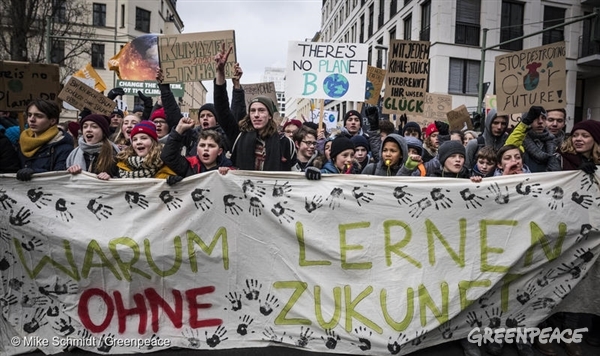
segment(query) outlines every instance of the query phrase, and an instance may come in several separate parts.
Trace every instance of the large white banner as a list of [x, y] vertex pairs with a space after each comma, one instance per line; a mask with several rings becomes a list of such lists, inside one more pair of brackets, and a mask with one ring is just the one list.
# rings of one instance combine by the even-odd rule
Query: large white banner
[[344, 43], [299, 42], [289, 42], [286, 75], [286, 97], [297, 98], [328, 99], [364, 102], [365, 98], [365, 84], [366, 80], [368, 48], [367, 44]]
[[73, 175], [58, 173], [36, 175], [31, 182], [19, 182], [12, 176], [0, 177], [0, 355], [16, 355], [38, 348], [49, 354], [61, 352], [68, 343], [96, 353], [148, 352], [175, 347], [206, 350], [277, 345], [299, 347], [311, 351], [377, 355], [404, 354], [429, 346], [464, 337], [475, 327], [508, 328], [521, 326], [534, 327], [550, 313], [596, 262], [600, 241], [599, 176], [589, 176], [579, 171], [522, 175], [486, 179], [478, 185], [461, 179], [403, 178], [327, 175], [320, 181], [308, 181], [300, 174], [232, 172], [223, 177], [215, 172], [188, 178], [172, 188], [160, 180], [149, 179], [101, 181], [87, 174]]

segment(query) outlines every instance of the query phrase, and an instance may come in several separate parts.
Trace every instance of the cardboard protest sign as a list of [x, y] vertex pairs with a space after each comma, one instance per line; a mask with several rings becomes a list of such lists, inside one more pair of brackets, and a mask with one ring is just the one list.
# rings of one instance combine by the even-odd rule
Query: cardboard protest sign
[[198, 125], [199, 123], [199, 108], [191, 108], [188, 113], [188, 117], [192, 119], [195, 125]]
[[427, 88], [429, 69], [429, 60], [430, 42], [423, 41], [391, 40], [388, 56], [385, 92], [382, 113], [399, 114], [404, 113], [410, 106], [416, 106], [416, 101], [423, 101]]
[[[404, 112], [407, 116], [408, 121], [413, 121], [418, 123], [421, 127], [425, 127], [434, 122], [435, 121], [442, 121], [447, 122], [447, 118], [446, 113], [452, 109], [452, 95], [440, 94], [426, 93], [425, 97], [423, 101], [418, 101], [413, 108], [416, 110], [410, 111], [408, 110]], [[423, 109], [417, 112], [417, 108], [421, 108]]]
[[[269, 97], [277, 107], [279, 107], [277, 97], [275, 86], [274, 82], [262, 82], [264, 83], [259, 83], [243, 84], [243, 87], [245, 95], [246, 104], [246, 108], [248, 108], [253, 99], [259, 96]], [[274, 120], [280, 125], [282, 119], [280, 113], [276, 112], [273, 116]]]
[[465, 105], [462, 105], [450, 111], [446, 114], [449, 124], [451, 130], [464, 130], [468, 129], [471, 130], [473, 129], [470, 115]]
[[381, 89], [382, 88], [386, 73], [386, 71], [377, 67], [368, 66], [367, 73], [367, 77], [365, 95], [365, 102], [374, 105], [378, 105]]
[[235, 42], [235, 34], [233, 30], [222, 31], [195, 33], [172, 35], [165, 35], [158, 37], [158, 45], [160, 62], [160, 66], [163, 70], [164, 76], [164, 83], [191, 82], [214, 79], [216, 72], [216, 65], [214, 59], [215, 55], [220, 52], [224, 42], [226, 51], [233, 47], [233, 49], [225, 66], [225, 74], [226, 78], [232, 78], [234, 74], [234, 66], [237, 61]]
[[366, 44], [342, 43], [290, 42], [288, 49], [286, 80], [286, 97], [343, 100], [358, 101], [362, 102], [365, 98], [365, 85], [367, 70], [367, 62], [368, 48]]
[[156, 70], [159, 66], [158, 49], [157, 44], [158, 42], [156, 34], [148, 34], [140, 36], [123, 46], [119, 52], [108, 61], [109, 70], [115, 71], [118, 77], [125, 80], [144, 81], [149, 81], [156, 80]]
[[[96, 84], [95, 80], [92, 78], [80, 78], [78, 77], [79, 80], [85, 84], [90, 87], [94, 87]], [[79, 111], [79, 109], [78, 109], [67, 102], [63, 100], [62, 103], [62, 107], [65, 109], [75, 111]], [[73, 76], [67, 76], [66, 80], [68, 81]]]
[[90, 79], [94, 81], [94, 88], [99, 92], [104, 92], [107, 88], [105, 83], [101, 76], [97, 72], [91, 65], [91, 63], [87, 63], [87, 65], [83, 68], [74, 73], [73, 76], [74, 76], [80, 79]]
[[[495, 95], [486, 95], [485, 98], [485, 113], [487, 117], [487, 115], [491, 109], [496, 109], [497, 111], [497, 96]], [[520, 124], [522, 113], [516, 113], [514, 114], [509, 114], [508, 117], [509, 115], [508, 129], [512, 129], [517, 126], [519, 122]]]
[[71, 77], [58, 96], [61, 99], [70, 104], [74, 107], [80, 110], [87, 108], [93, 113], [97, 113], [103, 115], [110, 116], [116, 106], [115, 102], [105, 96], [75, 77]]
[[[327, 130], [330, 130], [336, 128], [338, 124], [339, 113], [337, 111], [323, 110], [323, 122]], [[319, 123], [320, 110], [316, 109], [311, 112], [310, 122]]]
[[565, 42], [557, 42], [548, 45], [497, 56], [495, 60], [495, 80], [499, 115], [527, 112], [531, 106], [536, 105], [542, 106], [546, 109], [566, 108], [566, 55]]
[[[138, 95], [137, 92], [140, 91], [146, 96], [153, 97], [161, 95], [160, 89], [156, 80], [152, 81], [139, 81], [121, 80], [117, 80], [117, 87], [122, 87], [126, 95]], [[185, 94], [185, 83], [173, 83], [169, 85], [175, 97], [183, 97]]]
[[60, 91], [60, 84], [59, 69], [58, 65], [52, 64], [44, 64], [10, 61], [0, 61], [0, 111], [21, 111], [25, 110], [30, 101], [37, 98], [51, 100], [56, 100]]
[[[39, 340], [58, 340], [41, 348], [47, 354], [62, 353], [69, 338], [83, 351], [123, 354], [179, 348], [206, 350], [269, 346], [288, 347], [323, 353], [363, 354], [361, 338], [368, 341], [368, 355], [390, 355], [390, 346], [405, 353], [467, 337], [475, 325], [537, 327], [585, 277], [597, 284], [600, 278], [592, 271], [600, 251], [600, 210], [587, 201], [600, 195], [600, 187], [581, 170], [493, 177], [475, 185], [460, 179], [329, 175], [317, 184], [309, 184], [302, 173], [233, 171], [223, 176], [215, 171], [186, 178], [174, 190], [162, 179], [117, 179], [99, 182], [95, 175], [86, 172], [76, 175], [57, 172], [33, 176], [33, 184], [23, 184], [10, 175], [0, 176], [0, 183], [13, 207], [0, 216], [3, 235], [0, 244], [6, 261], [2, 273], [21, 289], [5, 288], [0, 344], [5, 355], [25, 354], [40, 346]], [[341, 337], [335, 348], [326, 342], [333, 332]], [[27, 290], [28, 303], [16, 301]], [[50, 201], [31, 198], [32, 191]], [[554, 194], [558, 186], [564, 194]]]

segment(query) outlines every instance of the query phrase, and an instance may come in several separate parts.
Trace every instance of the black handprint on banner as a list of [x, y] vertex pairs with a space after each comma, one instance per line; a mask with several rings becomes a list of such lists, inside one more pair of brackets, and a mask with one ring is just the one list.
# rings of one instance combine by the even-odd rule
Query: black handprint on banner
[[576, 266], [574, 262], [570, 262], [569, 264], [563, 262], [561, 266], [557, 267], [557, 270], [564, 274], [569, 274], [571, 278], [564, 280], [568, 281], [576, 279], [580, 279], [582, 271], [585, 271], [586, 269], [585, 265], [583, 263], [581, 266], [577, 265]]
[[53, 285], [46, 285], [42, 287], [40, 286], [38, 290], [42, 294], [47, 296], [52, 294], [59, 295], [69, 294], [73, 294], [77, 293], [78, 286], [74, 281], [69, 280], [63, 283], [58, 278]]
[[572, 288], [570, 284], [567, 284], [566, 287], [564, 285], [560, 285], [556, 286], [554, 291], [553, 292], [554, 295], [560, 300], [562, 300], [568, 295]]
[[276, 180], [272, 192], [272, 196], [275, 197], [280, 197], [285, 196], [289, 198], [289, 193], [291, 193], [292, 189], [293, 188], [289, 185], [289, 181], [286, 181], [286, 182], [282, 184], [278, 184]]
[[321, 339], [325, 341], [325, 345], [328, 349], [332, 350], [336, 348], [338, 343], [341, 339], [339, 335], [336, 335], [335, 331], [331, 329], [326, 329], [325, 332], [326, 336], [321, 336]]
[[[34, 314], [29, 321], [26, 322], [23, 326], [23, 331], [30, 334], [34, 332], [40, 328], [48, 323], [45, 319], [44, 321], [45, 314], [43, 309], [41, 308], [37, 308]], [[26, 320], [28, 317], [28, 315], [25, 315]]]
[[583, 240], [585, 241], [588, 239], [590, 231], [594, 230], [590, 224], [582, 224], [580, 229], [580, 233], [577, 237], [575, 242], [579, 242]]
[[[475, 194], [470, 191], [470, 188], [466, 188], [462, 190], [461, 189], [460, 194], [463, 200], [465, 201], [467, 209], [471, 208], [477, 209], [478, 207], [482, 207], [481, 201], [485, 200], [484, 197], [479, 196]], [[476, 187], [479, 188], [479, 186]]]
[[395, 187], [393, 194], [394, 198], [397, 199], [399, 205], [403, 205], [404, 204], [406, 205], [412, 203], [412, 198], [410, 198], [414, 195], [404, 190], [407, 188], [407, 184], [403, 186], [399, 186]]
[[107, 334], [103, 334], [100, 339], [99, 343], [99, 347], [96, 349], [101, 352], [108, 353], [111, 349], [114, 343], [114, 335], [111, 333]]
[[152, 334], [149, 341], [147, 345], [144, 346], [144, 349], [148, 350], [152, 350], [155, 346], [155, 345], [159, 344], [158, 342], [160, 339], [160, 337], [155, 334]]
[[329, 207], [333, 210], [337, 207], [341, 207], [341, 203], [340, 201], [341, 199], [345, 200], [346, 199], [343, 195], [343, 189], [338, 187], [337, 187], [332, 190], [330, 194], [325, 201], [329, 201]]
[[303, 325], [300, 332], [299, 337], [295, 344], [300, 347], [306, 347], [310, 341], [316, 339], [312, 337], [312, 336], [314, 332], [309, 330], [311, 329], [308, 326], [305, 331]]
[[412, 208], [409, 212], [410, 216], [414, 218], [419, 218], [421, 214], [422, 214], [424, 210], [433, 205], [431, 201], [427, 197], [409, 205]]
[[242, 209], [235, 201], [235, 199], [242, 199], [239, 197], [235, 196], [231, 194], [226, 194], [228, 195], [223, 196], [223, 200], [225, 211], [225, 213], [239, 215], [242, 210]]
[[480, 307], [480, 308], [484, 309], [492, 306], [496, 303], [491, 299], [495, 296], [496, 292], [496, 289], [492, 289], [490, 290], [489, 290], [485, 293], [478, 299], [478, 303]]
[[415, 331], [415, 337], [411, 342], [411, 343], [413, 346], [417, 346], [421, 344], [427, 337], [426, 335], [427, 331], [425, 330]]
[[576, 252], [574, 256], [576, 259], [580, 259], [585, 263], [589, 263], [594, 257], [595, 256], [589, 247], [587, 250], [583, 248], [581, 248], [576, 250]]
[[259, 310], [262, 315], [266, 316], [270, 315], [273, 311], [274, 308], [278, 308], [280, 305], [278, 300], [275, 296], [268, 293], [264, 302], [262, 302], [259, 298]]
[[206, 192], [210, 192], [210, 189], [204, 189], [196, 188], [191, 194], [192, 199], [194, 202], [196, 208], [198, 209], [202, 209], [202, 211], [206, 211], [210, 209], [213, 203], [208, 197], [203, 194]]
[[259, 281], [254, 279], [246, 279], [246, 283], [247, 289], [245, 288], [244, 287], [243, 292], [248, 300], [258, 300], [258, 298], [260, 294], [260, 290], [262, 287], [262, 283], [259, 283]]
[[396, 339], [397, 340], [392, 340], [392, 336], [389, 337], [388, 342], [387, 348], [391, 355], [395, 355], [399, 353], [400, 353], [401, 350], [403, 345], [407, 342], [408, 342], [408, 336], [403, 334], [404, 333], [400, 333]]
[[0, 239], [1, 241], [5, 241], [7, 243], [11, 243], [9, 242], [13, 239], [12, 238], [6, 227], [0, 227]]
[[478, 327], [481, 328], [483, 324], [481, 316], [479, 316], [473, 311], [472, 311], [467, 314], [466, 321], [466, 323], [472, 328]]
[[524, 326], [525, 325], [521, 324], [526, 318], [526, 316], [521, 313], [516, 314], [515, 316], [511, 315], [506, 319], [505, 324], [507, 328], [511, 328], [524, 327]]
[[33, 188], [28, 190], [27, 195], [31, 202], [35, 204], [38, 208], [42, 209], [42, 206], [47, 206], [48, 202], [52, 201], [49, 197], [53, 195], [49, 193], [45, 193], [42, 191], [42, 187], [38, 187], [40, 188]]
[[[237, 332], [238, 334], [243, 336], [247, 335], [248, 331], [248, 327], [251, 325], [254, 320], [253, 318], [248, 315], [243, 315], [245, 316], [239, 316], [240, 323], [237, 328]], [[254, 332], [253, 330], [252, 333]]]
[[540, 183], [528, 184], [530, 178], [526, 178], [526, 179], [518, 184], [517, 184], [516, 188], [516, 192], [521, 195], [530, 195], [533, 197], [538, 197], [540, 193], [541, 195], [542, 189], [540, 186]]
[[[231, 304], [231, 308], [233, 311], [237, 311], [241, 309], [242, 309], [241, 297], [243, 296], [237, 292], [229, 292], [229, 294], [225, 296], [229, 301]], [[227, 310], [227, 308], [224, 309]]]
[[47, 316], [51, 317], [55, 317], [59, 316], [60, 312], [59, 307], [57, 306], [50, 305], [47, 310], [46, 313]]
[[32, 214], [30, 210], [25, 208], [26, 207], [20, 207], [22, 208], [18, 211], [16, 215], [13, 215], [14, 211], [11, 209], [10, 213], [9, 222], [11, 225], [18, 226], [22, 226], [27, 224], [31, 222], [28, 219], [31, 215]]
[[309, 202], [307, 197], [305, 197], [305, 210], [309, 213], [311, 213], [316, 210], [322, 207], [322, 204], [323, 198], [321, 195], [317, 196], [317, 195], [313, 195], [313, 199]]
[[282, 336], [278, 336], [277, 334], [271, 326], [267, 327], [263, 330], [263, 335], [267, 338], [263, 340], [266, 340], [277, 343], [282, 343], [284, 338], [287, 332], [283, 332]]
[[560, 209], [564, 207], [563, 196], [564, 198], [564, 192], [562, 188], [558, 186], [553, 187], [553, 188], [546, 192], [546, 196], [547, 195], [551, 194], [551, 198], [552, 198], [548, 204], [548, 207], [552, 210], [556, 210], [560, 205]]
[[459, 326], [452, 327], [452, 320], [448, 320], [448, 321], [438, 327], [438, 332], [439, 330], [441, 334], [443, 339], [451, 339], [453, 335], [453, 332], [457, 330]]
[[208, 337], [208, 331], [205, 331], [205, 337], [207, 345], [212, 348], [216, 347], [218, 344], [226, 340], [228, 340], [228, 337], [224, 337], [227, 332], [223, 325], [220, 325], [215, 331], [211, 337]]
[[261, 202], [259, 198], [255, 197], [250, 197], [249, 211], [252, 215], [256, 217], [262, 215], [262, 209], [264, 208], [264, 204]]
[[102, 196], [97, 197], [99, 198], [92, 199], [88, 202], [87, 209], [95, 215], [97, 219], [101, 221], [103, 217], [104, 218], [107, 219], [111, 216], [112, 216], [112, 207], [98, 202], [99, 199], [102, 199]]
[[187, 328], [182, 332], [182, 336], [187, 339], [189, 347], [197, 349], [201, 347], [201, 343], [199, 333], [197, 329], [191, 329]]
[[[509, 193], [508, 186], [504, 186], [506, 192], [504, 195], [499, 185], [495, 181], [491, 186], [487, 187], [491, 194], [495, 195], [494, 201], [498, 204], [502, 204], [500, 205], [507, 204], [509, 201]], [[490, 196], [485, 196], [488, 197]]]
[[542, 297], [544, 298], [539, 298], [534, 302], [532, 304], [533, 309], [536, 310], [546, 309], [550, 310], [556, 307], [557, 303], [554, 299], [546, 297]]
[[485, 312], [486, 316], [488, 317], [489, 321], [488, 327], [494, 329], [500, 327], [501, 323], [501, 317], [503, 313], [500, 309], [500, 308], [496, 307], [491, 309], [491, 313], [488, 313], [487, 309]]
[[[169, 211], [171, 211], [171, 209], [175, 210], [181, 208], [181, 204], [182, 200], [179, 198], [171, 194], [171, 192], [167, 190], [165, 190], [160, 193], [159, 197], [163, 203], [164, 203]], [[174, 190], [173, 194], [177, 194], [179, 192], [175, 191]]]
[[33, 289], [31, 289], [26, 292], [29, 294], [23, 294], [22, 299], [21, 297], [20, 305], [25, 308], [32, 308], [38, 306], [42, 306], [42, 307], [46, 306], [49, 302], [49, 298], [46, 296], [39, 296], [31, 297], [32, 293], [33, 293]]
[[[27, 241], [21, 243], [22, 248], [26, 250], [27, 251], [32, 251], [36, 249], [36, 247], [40, 247], [43, 245], [42, 241], [38, 238], [34, 236]], [[25, 235], [21, 238], [25, 239]]]
[[147, 209], [149, 205], [145, 195], [141, 194], [137, 192], [130, 191], [126, 191], [124, 197], [128, 204], [131, 209], [133, 209], [133, 205], [135, 205], [143, 209]]
[[75, 329], [72, 325], [72, 321], [71, 317], [67, 317], [67, 319], [63, 318], [61, 318], [57, 321], [55, 321], [53, 326], [52, 327], [53, 329], [57, 331], [64, 336], [72, 335], [75, 331]]
[[17, 202], [16, 200], [12, 198], [7, 195], [5, 190], [4, 189], [0, 189], [0, 204], [4, 210], [7, 210], [12, 209], [12, 205], [16, 204]]
[[10, 306], [17, 304], [18, 300], [19, 299], [15, 296], [11, 294], [6, 294], [2, 296], [0, 296], [0, 311], [2, 314], [10, 308]]
[[536, 284], [534, 281], [530, 281], [525, 287], [526, 288], [522, 291], [519, 289], [517, 289], [517, 301], [522, 305], [524, 305], [537, 295], [537, 289]]
[[293, 220], [294, 220], [294, 217], [290, 214], [287, 212], [295, 213], [295, 210], [292, 209], [288, 207], [283, 207], [289, 203], [286, 201], [283, 202], [280, 202], [275, 204], [271, 210], [272, 213], [277, 217], [280, 224], [284, 223], [283, 222], [282, 219], [289, 223]]
[[23, 276], [21, 276], [19, 280], [19, 278], [10, 278], [8, 281], [8, 288], [9, 288], [16, 291], [20, 291], [24, 284], [23, 280], [26, 278]]
[[[431, 197], [435, 204], [436, 210], [440, 210], [440, 207], [444, 209], [446, 209], [450, 208], [453, 203], [453, 201], [444, 194], [444, 190], [441, 188], [434, 188], [430, 193]], [[445, 193], [449, 193], [450, 191], [451, 190], [445, 189]]]
[[[263, 187], [255, 185], [255, 183], [250, 180], [245, 180], [242, 185], [242, 190], [244, 194], [244, 198], [246, 198], [254, 196], [258, 197], [262, 197], [265, 195], [266, 189]], [[264, 182], [262, 181], [257, 181], [256, 184], [261, 184]]]
[[539, 275], [541, 276], [536, 279], [537, 286], [544, 287], [553, 282], [556, 278], [554, 274], [555, 270], [553, 268], [549, 268], [544, 274], [544, 270], [540, 271]]
[[573, 192], [571, 200], [579, 205], [584, 208], [587, 209], [591, 206], [593, 202], [592, 197], [591, 195], [581, 195], [577, 192]]
[[364, 185], [363, 187], [354, 187], [353, 188], [352, 192], [353, 196], [356, 200], [359, 206], [362, 206], [361, 201], [364, 203], [369, 203], [373, 200], [372, 195], [373, 197], [374, 193], [366, 191], [366, 193], [360, 190], [364, 187], [365, 189], [368, 185]]
[[368, 330], [366, 327], [360, 326], [359, 327], [354, 329], [355, 334], [359, 335], [358, 336], [358, 341], [357, 343], [353, 342], [351, 342], [352, 345], [357, 346], [360, 350], [365, 351], [370, 350], [372, 346], [372, 344], [369, 338], [372, 337], [372, 331]]
[[68, 208], [67, 204], [74, 205], [76, 204], [72, 202], [67, 203], [66, 199], [60, 198], [56, 201], [55, 206], [55, 208], [57, 212], [57, 217], [61, 216], [59, 217], [64, 221], [69, 222], [73, 219], [73, 215], [69, 210], [68, 212]]
[[580, 189], [584, 189], [588, 191], [596, 184], [598, 184], [594, 174], [585, 174], [582, 179], [581, 182]]
[[5, 271], [9, 269], [11, 265], [14, 265], [17, 261], [12, 253], [8, 251], [5, 251], [4, 255], [0, 260], [0, 271]]

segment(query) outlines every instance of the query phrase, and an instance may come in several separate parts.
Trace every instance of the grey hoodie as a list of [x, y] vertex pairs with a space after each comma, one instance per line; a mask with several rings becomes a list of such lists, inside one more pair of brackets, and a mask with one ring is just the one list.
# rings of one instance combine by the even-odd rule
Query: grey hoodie
[[371, 163], [366, 166], [362, 172], [362, 174], [367, 174], [381, 176], [395, 176], [396, 174], [404, 164], [408, 157], [408, 148], [405, 139], [401, 136], [397, 134], [389, 134], [384, 140], [381, 144], [379, 152], [379, 157], [382, 157], [382, 152], [384, 144], [388, 141], [393, 140], [399, 145], [402, 155], [401, 161], [397, 165], [389, 167], [385, 166], [382, 158], [376, 163]]
[[[496, 109], [491, 109], [486, 117], [485, 122], [485, 127], [484, 131], [480, 137], [483, 137], [486, 146], [492, 146], [496, 152], [504, 145], [508, 135], [505, 131], [502, 135], [498, 136], [493, 136], [491, 126], [493, 120], [498, 116]], [[479, 144], [480, 138], [473, 140], [469, 141], [466, 148], [465, 166], [471, 170], [477, 161], [477, 153], [480, 147]]]

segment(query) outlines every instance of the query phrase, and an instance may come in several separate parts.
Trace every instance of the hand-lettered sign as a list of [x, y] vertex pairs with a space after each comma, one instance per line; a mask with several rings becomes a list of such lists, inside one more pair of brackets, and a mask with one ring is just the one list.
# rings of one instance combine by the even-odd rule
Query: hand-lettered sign
[[108, 116], [110, 116], [116, 106], [115, 102], [84, 83], [75, 77], [71, 77], [60, 93], [58, 97], [81, 111], [85, 108], [89, 109], [92, 113], [96, 113]]
[[[485, 98], [485, 109], [486, 117], [492, 108], [498, 110], [497, 105], [497, 96], [495, 95], [486, 95]], [[508, 115], [509, 116], [508, 129], [511, 129], [515, 127], [520, 123], [522, 113], [517, 113]]]
[[435, 121], [447, 121], [446, 113], [452, 109], [452, 95], [427, 93], [423, 101], [417, 101], [416, 105], [409, 107], [414, 110], [408, 110], [409, 108], [404, 112], [407, 116], [408, 121], [413, 121], [418, 123], [421, 127], [425, 127]]
[[383, 113], [397, 114], [406, 112], [408, 107], [415, 106], [417, 101], [423, 101], [427, 90], [427, 86], [429, 71], [429, 60], [430, 42], [424, 41], [391, 40], [390, 47], [388, 53], [388, 62], [386, 68], [387, 72], [383, 107]]
[[187, 82], [192, 82], [206, 80], [211, 80], [215, 78], [216, 70], [216, 64], [214, 60], [215, 55], [221, 51], [223, 42], [225, 45], [225, 50], [233, 49], [228, 58], [225, 68], [225, 74], [226, 78], [232, 78], [234, 75], [234, 66], [237, 60], [235, 44], [235, 34], [233, 30], [221, 31], [158, 36], [158, 42], [160, 65], [164, 74], [164, 83]]
[[7, 61], [0, 61], [0, 110], [5, 111], [20, 111], [25, 110], [30, 101], [34, 99], [38, 99], [56, 100], [60, 89], [59, 66], [54, 64], [44, 64], [23, 62]]
[[[323, 122], [327, 130], [335, 129], [338, 125], [338, 120], [339, 114], [337, 111], [323, 110]], [[310, 122], [319, 123], [320, 112], [319, 108], [311, 112], [311, 118]]]
[[558, 42], [547, 45], [495, 57], [495, 81], [497, 97], [498, 114], [510, 114], [527, 112], [531, 106], [538, 105], [548, 109], [566, 108], [566, 55], [565, 42]]
[[377, 67], [368, 66], [367, 74], [367, 78], [365, 92], [365, 102], [372, 105], [378, 105], [379, 101], [380, 93], [384, 80], [386, 73], [386, 71]]
[[[274, 82], [262, 82], [264, 83], [259, 83], [243, 84], [244, 94], [245, 94], [246, 108], [248, 108], [251, 103], [253, 99], [259, 96], [267, 97], [271, 99], [275, 105], [278, 105], [277, 95], [275, 86]], [[273, 115], [273, 119], [278, 123], [281, 123], [282, 118], [279, 112], [275, 112]]]
[[286, 97], [300, 98], [328, 99], [358, 101], [363, 102], [365, 98], [365, 85], [367, 70], [367, 45], [363, 44], [349, 43], [290, 42], [288, 51], [286, 81]]
[[[140, 91], [146, 96], [151, 97], [160, 96], [161, 94], [160, 89], [156, 81], [139, 81], [121, 80], [117, 80], [117, 86], [123, 89], [126, 95], [138, 95], [137, 92]], [[170, 86], [172, 92], [175, 97], [183, 97], [185, 94], [185, 83], [171, 83]]]
[[472, 130], [472, 124], [471, 120], [470, 115], [465, 105], [462, 105], [450, 111], [446, 114], [450, 127], [450, 130], [465, 130], [467, 129]]

